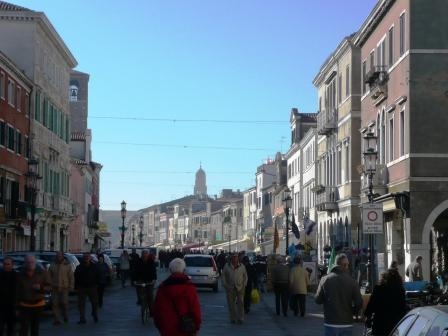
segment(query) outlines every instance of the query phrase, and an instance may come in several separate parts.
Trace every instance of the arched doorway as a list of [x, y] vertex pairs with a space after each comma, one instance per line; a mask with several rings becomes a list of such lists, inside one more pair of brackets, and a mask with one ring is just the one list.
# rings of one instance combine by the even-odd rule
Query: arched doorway
[[436, 276], [448, 270], [448, 200], [445, 200], [433, 209], [427, 218], [423, 227], [422, 240], [422, 248], [426, 247], [426, 252], [429, 246], [428, 264], [431, 267], [426, 267], [425, 263], [423, 266], [424, 274], [424, 278], [428, 278], [433, 281], [435, 280]]
[[446, 209], [435, 219], [430, 235], [430, 248], [431, 270], [430, 268], [431, 275], [431, 279], [434, 280], [437, 275], [442, 275], [443, 273], [448, 271], [448, 209]]

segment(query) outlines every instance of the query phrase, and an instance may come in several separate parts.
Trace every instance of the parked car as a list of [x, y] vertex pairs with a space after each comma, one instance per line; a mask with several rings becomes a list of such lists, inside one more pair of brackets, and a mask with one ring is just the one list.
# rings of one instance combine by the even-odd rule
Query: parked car
[[448, 335], [448, 306], [442, 305], [435, 306], [425, 306], [416, 308], [407, 313], [395, 327], [390, 336], [412, 336], [416, 335], [421, 336], [444, 336]]
[[184, 255], [184, 260], [186, 264], [185, 274], [189, 276], [193, 284], [199, 287], [208, 287], [212, 288], [214, 292], [218, 292], [218, 282], [219, 274], [217, 266], [214, 259], [212, 255], [190, 254]]
[[[14, 251], [16, 252], [11, 252], [7, 253], [7, 255], [12, 256], [19, 256], [24, 257], [30, 253], [34, 255], [38, 259], [44, 260], [48, 262], [50, 264], [55, 260], [57, 251], [38, 251], [34, 252], [24, 251]], [[67, 252], [64, 252], [64, 257], [66, 261], [70, 264], [73, 272], [74, 272], [76, 268], [79, 264], [79, 262], [76, 257], [72, 254]]]

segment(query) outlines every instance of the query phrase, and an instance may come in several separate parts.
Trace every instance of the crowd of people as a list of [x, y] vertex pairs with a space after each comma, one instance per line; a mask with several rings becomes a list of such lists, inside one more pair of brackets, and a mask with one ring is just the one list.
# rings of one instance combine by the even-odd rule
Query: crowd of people
[[[47, 271], [36, 267], [36, 258], [31, 254], [26, 256], [22, 272], [15, 272], [13, 259], [5, 256], [0, 279], [0, 334], [15, 335], [15, 329], [19, 330], [19, 335], [39, 335], [39, 317], [45, 306], [45, 293], [51, 292], [54, 326], [68, 322], [68, 293], [76, 291], [79, 315], [78, 324], [86, 324], [86, 304], [88, 299], [91, 306], [91, 315], [94, 322], [98, 323], [98, 311], [103, 305], [106, 276], [109, 269], [102, 254], [98, 253], [98, 262], [93, 262], [91, 253], [84, 253], [81, 262], [73, 273], [71, 265], [65, 260], [63, 252], [59, 252]], [[163, 270], [169, 270], [170, 274], [159, 286], [155, 296], [154, 286], [157, 279], [157, 269], [156, 256], [144, 249], [140, 256], [134, 249], [130, 254], [125, 249], [120, 256], [120, 275], [122, 288], [126, 287], [128, 279], [131, 285], [145, 284], [147, 305], [161, 335], [194, 335], [200, 328], [202, 321], [198, 294], [189, 277], [184, 274], [186, 266], [183, 257], [183, 252], [179, 250], [164, 251], [159, 254], [159, 267]], [[363, 305], [359, 284], [350, 274], [349, 259], [344, 253], [336, 255], [335, 263], [321, 279], [314, 297], [316, 304], [323, 304], [325, 335], [338, 336], [351, 335], [355, 316]], [[251, 310], [252, 293], [254, 289], [263, 292], [268, 270], [265, 257], [259, 255], [250, 260], [244, 252], [230, 254], [222, 252], [211, 253], [216, 262], [227, 301], [230, 323], [243, 324], [246, 316]], [[306, 317], [306, 300], [310, 283], [310, 272], [302, 266], [301, 255], [289, 257], [278, 255], [269, 270], [269, 281], [275, 297], [275, 313], [287, 317], [290, 310], [295, 316]], [[381, 274], [380, 281], [374, 287], [367, 305], [364, 309], [364, 315], [373, 335], [387, 335], [407, 311], [403, 281], [398, 271], [397, 262], [392, 262], [390, 268]], [[406, 275], [413, 281], [422, 280], [422, 258], [418, 257], [407, 268]], [[142, 304], [140, 295], [137, 290], [137, 304]]]

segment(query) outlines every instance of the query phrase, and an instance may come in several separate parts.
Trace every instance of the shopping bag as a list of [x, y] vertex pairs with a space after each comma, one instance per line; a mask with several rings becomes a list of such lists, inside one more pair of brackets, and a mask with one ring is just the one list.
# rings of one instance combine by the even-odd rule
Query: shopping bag
[[258, 289], [254, 288], [253, 290], [252, 288], [251, 295], [251, 302], [252, 304], [256, 304], [259, 303], [260, 299], [260, 295]]

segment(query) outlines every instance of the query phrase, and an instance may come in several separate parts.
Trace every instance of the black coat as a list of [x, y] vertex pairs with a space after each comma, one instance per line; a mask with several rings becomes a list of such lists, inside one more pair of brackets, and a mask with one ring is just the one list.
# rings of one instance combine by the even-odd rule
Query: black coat
[[17, 278], [17, 274], [15, 271], [7, 272], [3, 271], [5, 270], [0, 270], [0, 311], [7, 311], [14, 308], [15, 302], [15, 291]]
[[374, 286], [374, 289], [366, 309], [365, 314], [367, 317], [371, 317], [373, 313], [373, 318], [372, 335], [388, 335], [394, 327], [406, 313], [405, 291], [402, 285], [400, 286], [391, 286], [384, 284]]
[[148, 259], [146, 262], [142, 261], [141, 260], [137, 267], [137, 272], [136, 279], [138, 282], [147, 283], [157, 280], [157, 271], [155, 263], [153, 260]]
[[75, 279], [75, 288], [89, 288], [98, 286], [100, 282], [101, 278], [101, 274], [99, 268], [97, 264], [90, 263], [88, 266], [82, 263], [76, 267], [74, 275]]

